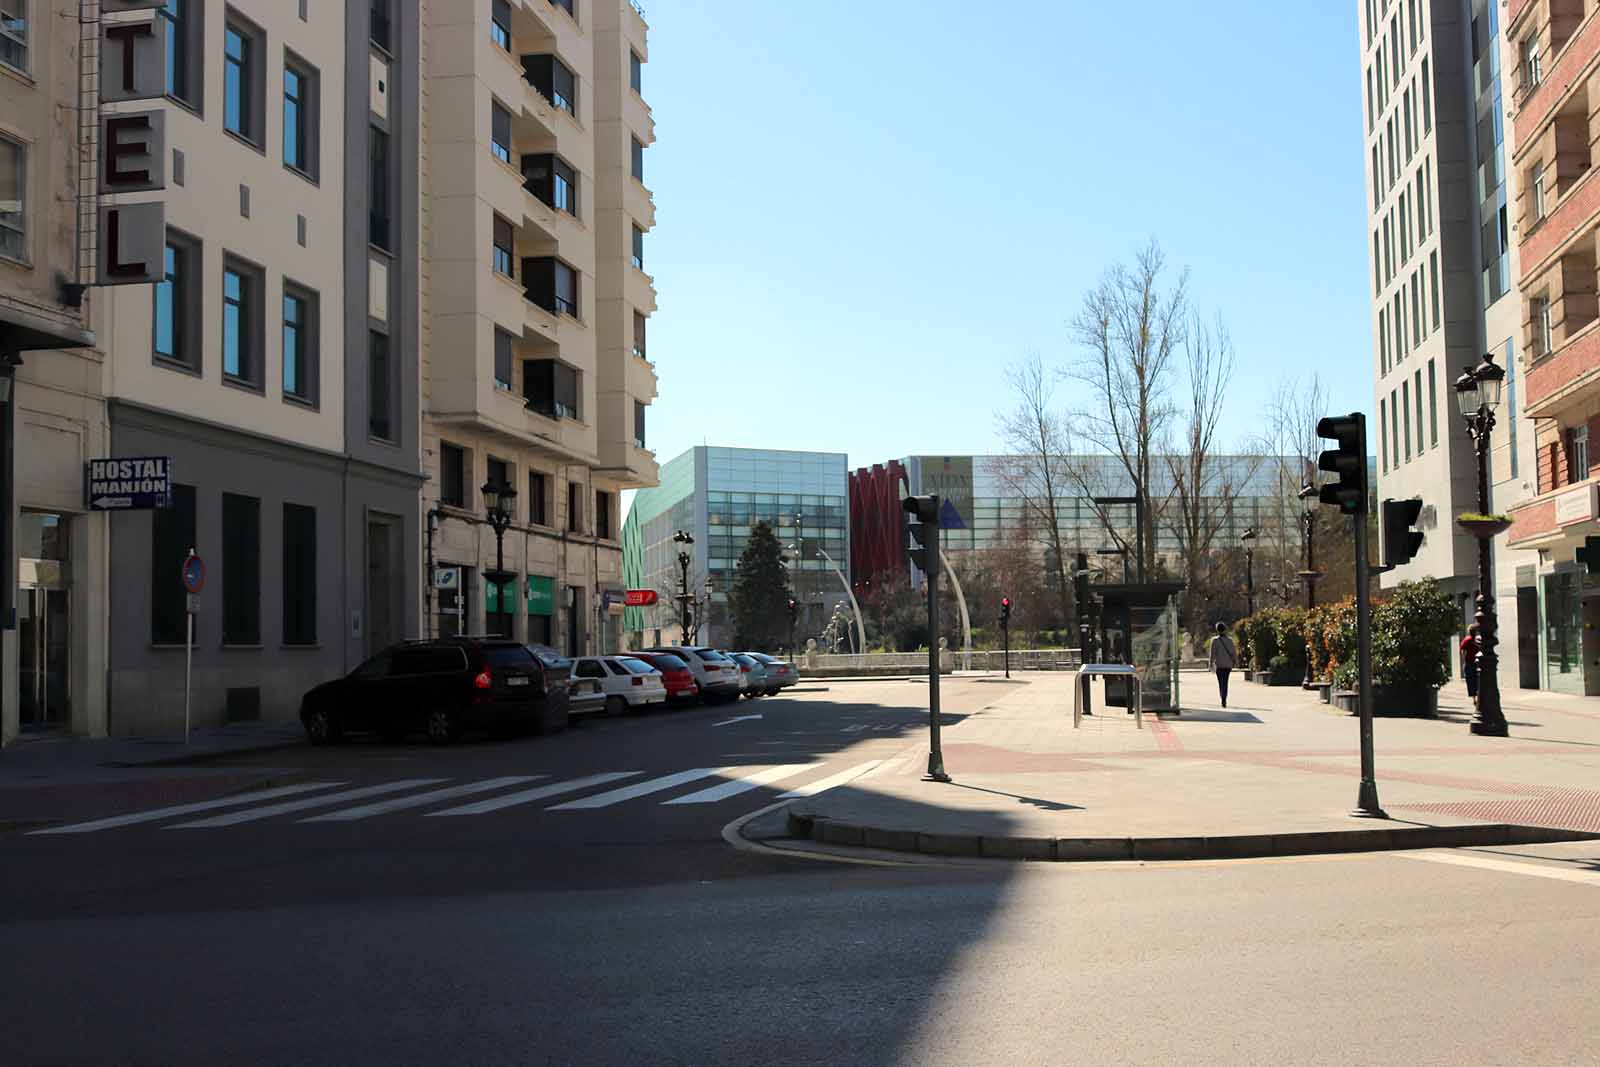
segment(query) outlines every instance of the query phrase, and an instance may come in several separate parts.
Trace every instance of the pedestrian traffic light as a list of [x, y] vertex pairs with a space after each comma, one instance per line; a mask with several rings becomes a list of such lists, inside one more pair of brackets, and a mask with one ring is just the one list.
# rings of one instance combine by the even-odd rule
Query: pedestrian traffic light
[[792, 621], [797, 614], [798, 610], [798, 605], [796, 599], [790, 598], [787, 602], [787, 608]]
[[1000, 620], [1003, 625], [1008, 623], [1011, 610], [1011, 601], [1009, 597], [1003, 597], [1001, 603]]
[[908, 496], [903, 502], [903, 509], [913, 517], [908, 524], [914, 545], [908, 547], [908, 553], [913, 563], [926, 575], [933, 575], [938, 564], [938, 519], [940, 500], [938, 495]]
[[1585, 565], [1585, 573], [1590, 574], [1600, 573], [1600, 537], [1592, 537], [1585, 538], [1585, 544], [1576, 550], [1575, 557], [1576, 561]]
[[1328, 416], [1319, 420], [1316, 429], [1319, 437], [1337, 440], [1337, 447], [1320, 453], [1317, 469], [1338, 474], [1338, 480], [1320, 486], [1319, 497], [1320, 503], [1336, 505], [1346, 515], [1365, 515], [1368, 509], [1367, 465], [1365, 416], [1357, 412], [1344, 416]]
[[1413, 559], [1424, 541], [1424, 534], [1414, 529], [1423, 507], [1423, 500], [1414, 498], [1399, 500], [1385, 499], [1381, 506], [1381, 540], [1384, 564], [1389, 567], [1402, 566]]

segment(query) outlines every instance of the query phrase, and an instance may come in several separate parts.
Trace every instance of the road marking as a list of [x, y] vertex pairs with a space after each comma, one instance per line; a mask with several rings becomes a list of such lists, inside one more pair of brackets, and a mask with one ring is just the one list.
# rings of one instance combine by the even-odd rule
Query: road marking
[[508, 776], [455, 786], [385, 801], [381, 801], [297, 820], [303, 822], [351, 821], [389, 812], [427, 805], [431, 803], [500, 789], [542, 779], [548, 775], [532, 775], [528, 776]]
[[759, 720], [763, 718], [763, 714], [754, 714], [750, 715], [744, 715], [728, 719], [721, 722], [711, 724], [713, 728], [749, 720]]
[[427, 817], [476, 815], [530, 802], [638, 775], [639, 771], [603, 773], [554, 783], [440, 811], [428, 813]]
[[1586, 871], [1550, 866], [1532, 862], [1517, 862], [1452, 852], [1404, 852], [1395, 854], [1402, 858], [1538, 877], [1589, 885], [1600, 888], [1600, 871]]
[[449, 780], [440, 778], [419, 778], [387, 783], [252, 809], [242, 812], [196, 821], [177, 824], [166, 829], [225, 827], [306, 809], [395, 792], [416, 787], [436, 784]]
[[595, 809], [605, 807], [641, 796], [668, 789], [715, 774], [724, 773], [738, 768], [696, 768], [562, 804], [546, 809], [551, 811]]
[[814, 763], [780, 765], [739, 775], [732, 780], [683, 796], [674, 798], [663, 803], [669, 805], [710, 803], [719, 801], [819, 766]]
[[85, 833], [232, 806], [242, 805], [346, 784], [341, 781], [304, 783], [208, 801], [168, 807], [59, 827], [30, 831], [30, 835]]
[[835, 786], [844, 784], [875, 768], [884, 761], [872, 760], [855, 766], [836, 774], [801, 786], [780, 795], [779, 799], [808, 797]]

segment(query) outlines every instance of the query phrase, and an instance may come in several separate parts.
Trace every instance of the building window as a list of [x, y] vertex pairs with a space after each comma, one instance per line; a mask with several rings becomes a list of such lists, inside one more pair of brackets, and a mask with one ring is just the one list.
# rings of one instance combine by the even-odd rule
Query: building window
[[610, 494], [601, 490], [595, 490], [595, 532], [597, 537], [609, 540], [612, 536]]
[[529, 512], [529, 522], [538, 525], [548, 525], [548, 493], [547, 476], [543, 473], [530, 470], [528, 486]]
[[511, 13], [508, 0], [492, 0], [491, 7], [491, 40], [508, 53], [512, 51], [511, 30]]
[[633, 311], [633, 355], [641, 359], [647, 359], [646, 331], [647, 317], [638, 311]]
[[183, 644], [186, 639], [186, 594], [179, 580], [182, 566], [190, 550], [196, 547], [196, 492], [194, 486], [173, 484], [168, 507], [152, 511], [151, 602], [151, 643], [168, 645]]
[[1404, 458], [1408, 463], [1411, 458], [1411, 450], [1412, 440], [1410, 386], [1409, 380], [1401, 378], [1400, 407], [1403, 429], [1402, 437]]
[[636, 137], [631, 137], [631, 167], [632, 177], [642, 183], [644, 179], [644, 144]]
[[553, 5], [564, 10], [576, 20], [575, 0], [551, 0]]
[[576, 79], [570, 69], [553, 55], [546, 54], [523, 56], [525, 79], [556, 108], [563, 110], [576, 118]]
[[576, 271], [563, 261], [550, 257], [530, 257], [523, 260], [523, 278], [526, 298], [554, 314], [565, 314], [575, 318], [579, 317], [578, 277]]
[[1430, 256], [1430, 273], [1432, 308], [1432, 324], [1435, 331], [1440, 328], [1441, 318], [1440, 281], [1439, 276], [1438, 251], [1434, 250]]
[[1387, 405], [1380, 401], [1378, 407], [1380, 418], [1380, 463], [1381, 473], [1387, 473], [1389, 465], [1389, 447], [1388, 414]]
[[495, 328], [493, 332], [494, 340], [494, 371], [495, 383], [498, 388], [512, 390], [513, 346], [513, 337], [505, 331]]
[[634, 404], [634, 446], [640, 449], [646, 449], [646, 404], [635, 399]]
[[580, 388], [579, 371], [560, 360], [545, 359], [524, 361], [524, 395], [527, 406], [546, 417], [556, 419], [565, 418], [576, 419], [580, 417]]
[[1587, 448], [1588, 430], [1587, 422], [1572, 428], [1571, 433], [1572, 448], [1571, 453], [1571, 475], [1569, 481], [1574, 483], [1586, 479], [1589, 472], [1589, 461]]
[[0, 136], [0, 256], [23, 261], [26, 255], [26, 146]]
[[1536, 162], [1531, 172], [1532, 208], [1533, 216], [1536, 221], [1544, 219], [1547, 213], [1546, 204], [1545, 171], [1542, 162]]
[[1423, 406], [1424, 402], [1422, 380], [1422, 372], [1420, 368], [1414, 372], [1413, 381], [1415, 396], [1416, 422], [1416, 451], [1419, 458], [1424, 451], [1424, 435], [1425, 425], [1423, 419]]
[[[513, 488], [510, 465], [505, 461], [489, 455], [486, 460], [486, 483], [498, 487]], [[515, 519], [514, 509], [510, 516]]]
[[231, 20], [224, 29], [225, 62], [224, 71], [224, 128], [258, 146], [261, 142], [261, 124], [258, 104], [264, 95], [263, 86], [259, 85], [264, 73], [261, 62], [258, 35]]
[[1517, 405], [1513, 340], [1508, 338], [1504, 345], [1505, 389], [1505, 402], [1508, 418], [1508, 438], [1510, 468], [1512, 478], [1518, 478], [1517, 418]]
[[1421, 67], [1422, 110], [1424, 135], [1431, 132], [1432, 118], [1431, 95], [1431, 82], [1428, 57], [1424, 57]]
[[440, 504], [458, 508], [467, 508], [466, 487], [468, 483], [466, 453], [461, 447], [442, 441], [440, 447]]
[[223, 644], [255, 645], [260, 643], [260, 499], [225, 492], [222, 496], [222, 539]]
[[370, 41], [386, 52], [390, 51], [391, 29], [390, 0], [370, 0]]
[[383, 441], [393, 441], [392, 396], [392, 383], [393, 373], [389, 357], [388, 336], [376, 331], [369, 331], [368, 377], [369, 381], [369, 435]]
[[492, 245], [492, 267], [494, 271], [509, 278], [513, 276], [514, 229], [511, 223], [496, 214], [493, 222]]
[[1533, 328], [1533, 356], [1538, 358], [1550, 353], [1553, 348], [1553, 332], [1549, 300], [1545, 294], [1532, 298], [1530, 303]]
[[27, 0], [0, 0], [0, 63], [26, 73], [28, 69], [28, 35]]
[[582, 531], [582, 514], [583, 484], [576, 482], [569, 482], [567, 505], [567, 531], [576, 533]]
[[630, 87], [634, 92], [642, 94], [642, 60], [638, 53], [630, 49]]
[[1437, 391], [1435, 373], [1434, 360], [1430, 359], [1427, 364], [1428, 380], [1428, 404], [1430, 447], [1437, 447], [1438, 439]]
[[259, 386], [261, 382], [261, 313], [260, 300], [262, 277], [258, 270], [233, 261], [224, 264], [223, 279], [223, 370], [225, 377], [243, 383]]
[[283, 110], [283, 158], [286, 166], [312, 177], [317, 174], [318, 140], [318, 78], [314, 70], [286, 53], [284, 73]]
[[168, 0], [157, 13], [162, 22], [166, 46], [165, 88], [167, 95], [197, 109], [200, 84], [199, 71], [191, 59], [195, 55], [197, 28], [192, 8], [194, 0]]
[[388, 138], [386, 133], [374, 127], [369, 127], [369, 243], [386, 251], [390, 250], [390, 180], [388, 156]]
[[285, 395], [305, 402], [314, 402], [317, 396], [317, 328], [318, 322], [316, 297], [308, 291], [286, 282], [283, 300], [283, 390]]
[[642, 229], [636, 224], [632, 224], [632, 264], [635, 269], [643, 270], [643, 245], [644, 235]]
[[579, 213], [577, 172], [570, 164], [556, 156], [547, 154], [528, 154], [522, 156], [522, 170], [525, 188], [548, 206], [577, 217]]
[[511, 114], [497, 103], [491, 101], [491, 151], [496, 158], [507, 164], [511, 163], [512, 151]]
[[282, 643], [286, 645], [314, 645], [317, 641], [317, 563], [316, 511], [313, 507], [284, 503], [282, 517]]
[[1541, 78], [1541, 62], [1537, 35], [1533, 34], [1523, 40], [1521, 49], [1523, 80], [1526, 89], [1531, 89], [1539, 85]]

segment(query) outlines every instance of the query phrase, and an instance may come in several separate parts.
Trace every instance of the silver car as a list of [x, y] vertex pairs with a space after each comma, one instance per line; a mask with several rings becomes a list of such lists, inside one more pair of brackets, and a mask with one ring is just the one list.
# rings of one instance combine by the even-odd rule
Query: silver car
[[700, 686], [702, 698], [706, 703], [732, 702], [738, 699], [741, 691], [739, 665], [721, 651], [703, 646], [660, 646], [643, 651], [674, 654], [684, 661]]

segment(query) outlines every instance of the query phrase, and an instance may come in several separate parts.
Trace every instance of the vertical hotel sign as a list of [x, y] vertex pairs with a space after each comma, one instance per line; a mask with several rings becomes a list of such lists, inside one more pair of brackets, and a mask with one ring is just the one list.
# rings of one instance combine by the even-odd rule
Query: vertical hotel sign
[[[100, 113], [97, 189], [100, 195], [96, 285], [114, 285], [159, 282], [164, 277], [165, 205], [162, 201], [106, 203], [106, 197], [164, 190], [166, 149], [164, 109]], [[106, 22], [104, 15], [152, 11], [163, 6], [163, 0], [101, 0], [100, 99], [103, 104], [162, 99], [166, 86], [166, 36], [157, 17]]]

